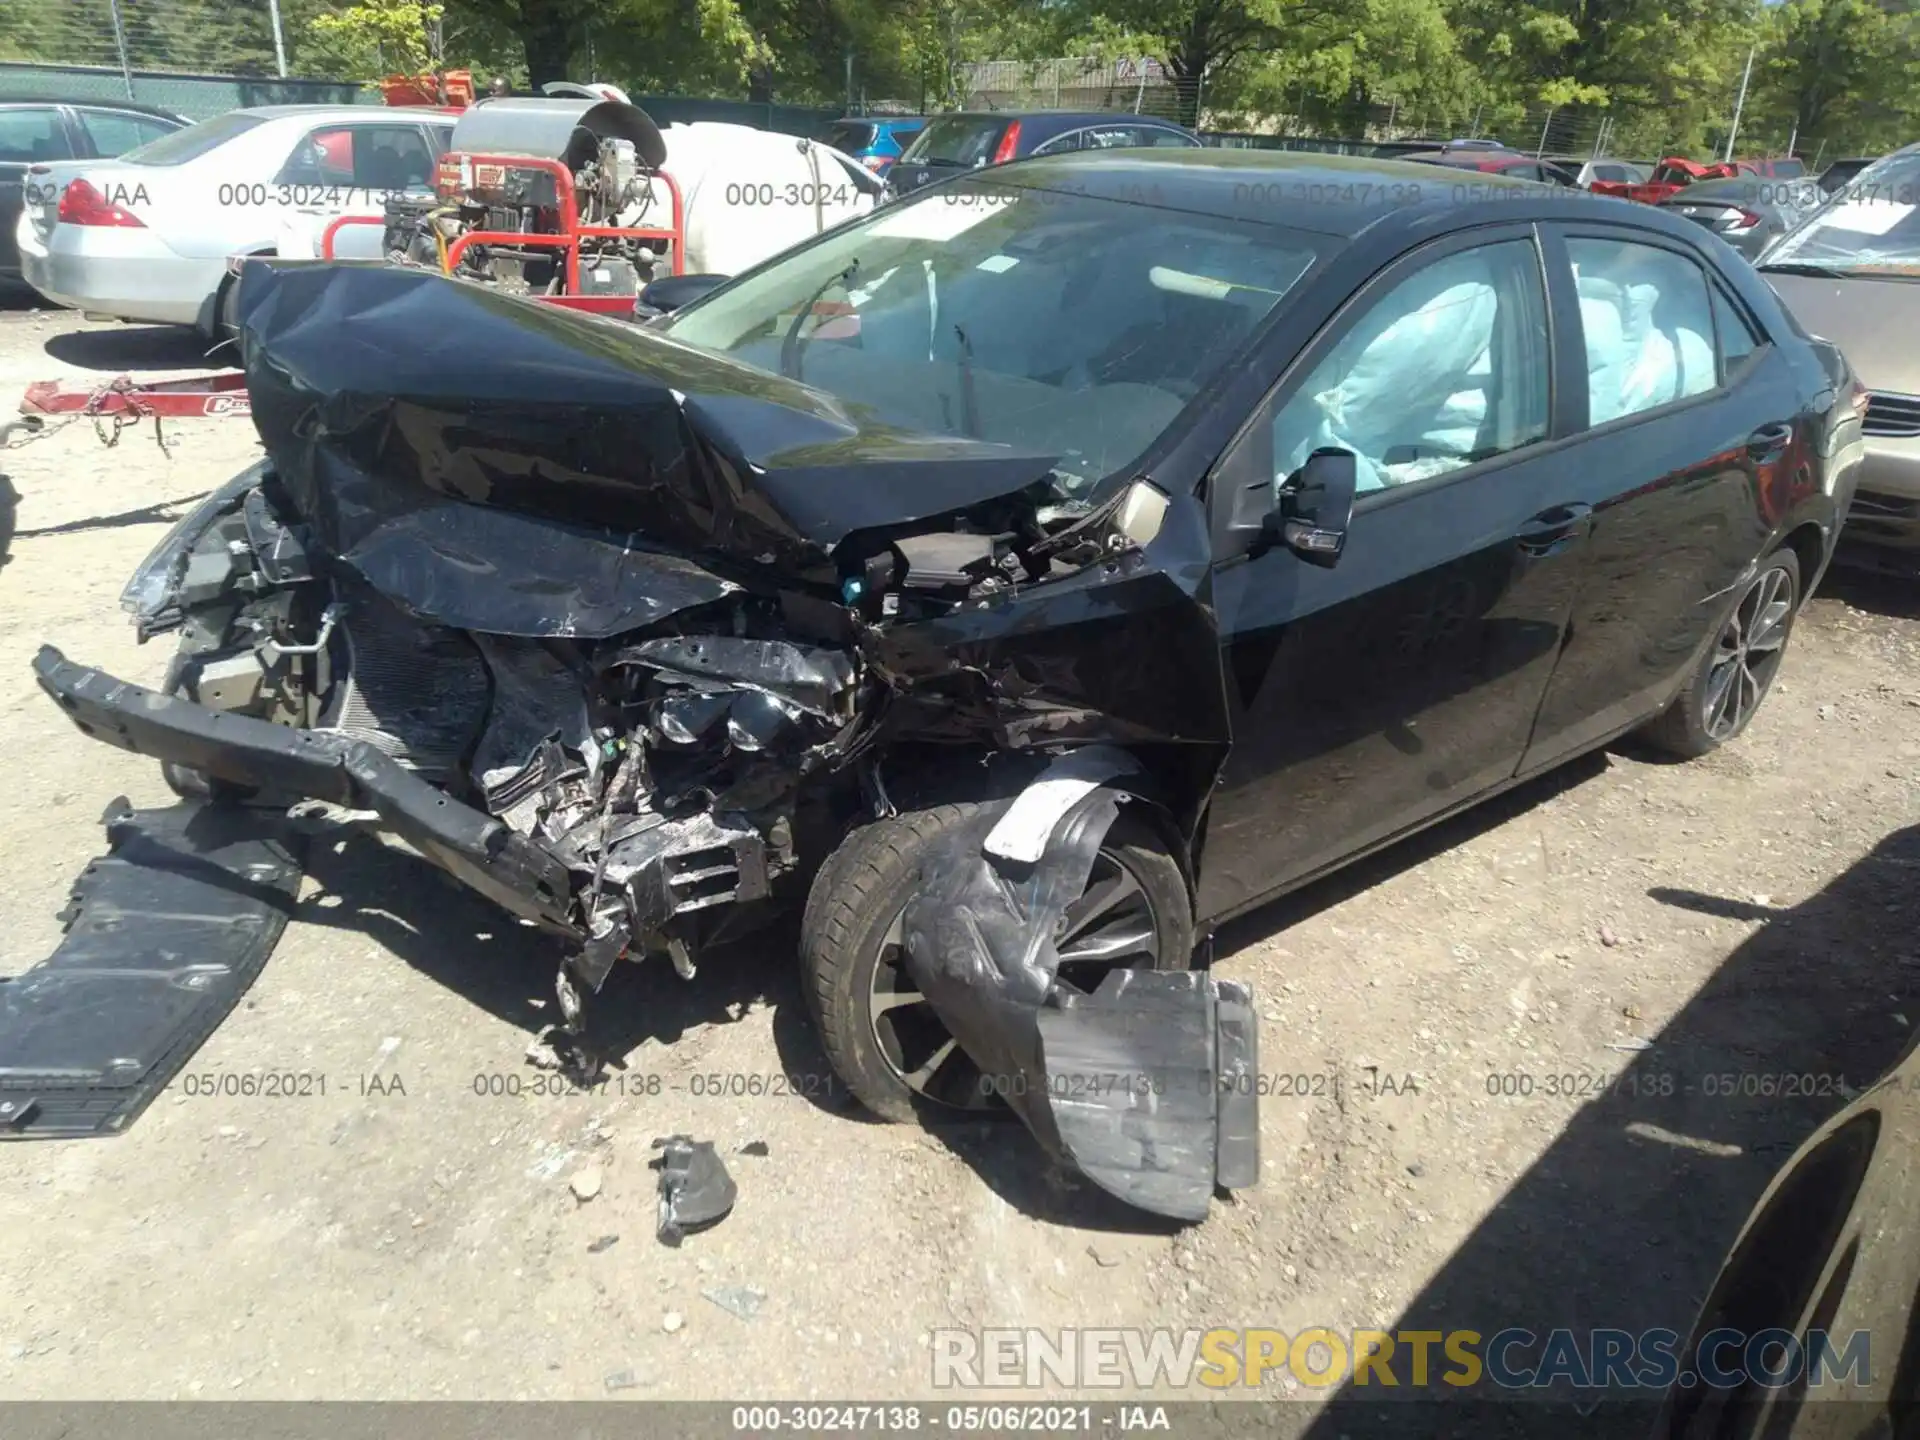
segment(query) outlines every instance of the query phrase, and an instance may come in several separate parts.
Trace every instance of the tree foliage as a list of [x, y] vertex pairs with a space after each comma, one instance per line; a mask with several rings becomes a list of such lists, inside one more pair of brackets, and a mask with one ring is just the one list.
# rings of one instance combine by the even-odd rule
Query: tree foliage
[[[676, 93], [824, 105], [883, 99], [933, 107], [965, 102], [964, 65], [981, 60], [1038, 61], [1077, 56], [1150, 58], [1165, 70], [1179, 118], [1229, 128], [1286, 127], [1343, 134], [1391, 121], [1396, 131], [1494, 134], [1552, 145], [1555, 134], [1605, 139], [1613, 153], [1701, 152], [1724, 145], [1747, 56], [1755, 56], [1739, 147], [1865, 152], [1914, 139], [1920, 117], [1920, 0], [279, 0], [293, 73], [361, 79], [438, 62], [534, 87], [555, 79], [609, 79], [637, 93]], [[129, 64], [137, 67], [271, 75], [276, 60], [265, 0], [118, 0]], [[118, 64], [109, 0], [0, 0], [0, 57], [102, 65]]]

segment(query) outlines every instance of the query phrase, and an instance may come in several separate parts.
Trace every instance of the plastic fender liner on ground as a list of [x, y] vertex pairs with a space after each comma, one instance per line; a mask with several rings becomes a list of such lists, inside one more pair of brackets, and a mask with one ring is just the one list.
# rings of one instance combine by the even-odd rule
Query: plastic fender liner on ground
[[63, 940], [45, 962], [0, 984], [0, 1138], [44, 1138], [115, 1134], [124, 1130], [175, 1076], [253, 983], [273, 952], [295, 903], [304, 855], [302, 840], [281, 816], [263, 810], [185, 802], [163, 810], [132, 811], [122, 797], [105, 814], [110, 853], [90, 863], [73, 885]]
[[991, 820], [959, 828], [936, 845], [923, 866], [921, 889], [903, 915], [906, 966], [937, 1015], [1049, 1153], [1122, 1200], [1154, 1213], [1185, 1221], [1203, 1220], [1216, 1189], [1247, 1187], [1257, 1178], [1257, 1023], [1247, 987], [1193, 972], [1115, 971], [1090, 995], [1055, 982], [1059, 958], [1053, 942], [1068, 908], [1083, 894], [1102, 842], [1118, 813], [1121, 796], [1103, 787], [1082, 798], [1059, 820], [1035, 864], [995, 859], [984, 848]]

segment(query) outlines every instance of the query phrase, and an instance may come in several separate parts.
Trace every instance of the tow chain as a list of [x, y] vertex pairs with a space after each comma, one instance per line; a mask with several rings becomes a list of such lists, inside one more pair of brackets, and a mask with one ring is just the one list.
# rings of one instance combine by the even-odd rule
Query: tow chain
[[[155, 442], [170, 459], [171, 454], [167, 439], [161, 428], [161, 416], [137, 396], [137, 389], [130, 376], [123, 375], [91, 392], [83, 410], [51, 425], [38, 415], [26, 414], [0, 428], [0, 449], [16, 449], [59, 432], [81, 419], [90, 419], [101, 443], [109, 449], [117, 446], [124, 430], [149, 418], [153, 421]], [[122, 396], [124, 407], [107, 414], [101, 408], [111, 395]], [[113, 422], [110, 432], [105, 425], [107, 418]], [[16, 436], [15, 429], [26, 432]]]

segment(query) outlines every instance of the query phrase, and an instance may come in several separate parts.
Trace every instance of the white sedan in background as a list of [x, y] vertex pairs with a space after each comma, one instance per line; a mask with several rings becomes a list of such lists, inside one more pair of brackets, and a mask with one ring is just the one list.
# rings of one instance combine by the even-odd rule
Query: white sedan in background
[[[16, 232], [23, 278], [45, 297], [63, 306], [134, 321], [191, 325], [211, 339], [220, 335], [231, 274], [229, 256], [274, 253], [289, 222], [319, 223], [345, 215], [379, 217], [389, 194], [428, 191], [457, 117], [442, 110], [362, 106], [283, 106], [236, 110], [153, 141], [115, 159], [33, 166], [26, 178], [25, 204]], [[381, 253], [378, 227], [348, 227], [341, 232], [336, 250], [345, 258], [371, 258]]]

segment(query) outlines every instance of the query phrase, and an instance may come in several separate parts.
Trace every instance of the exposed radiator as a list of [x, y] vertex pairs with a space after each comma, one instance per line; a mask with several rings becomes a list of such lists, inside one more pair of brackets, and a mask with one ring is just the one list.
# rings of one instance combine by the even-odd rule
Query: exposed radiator
[[370, 743], [430, 780], [444, 780], [467, 752], [487, 714], [490, 686], [485, 665], [470, 640], [459, 631], [417, 622], [374, 594], [362, 593], [349, 596], [344, 628], [351, 660], [348, 675], [331, 707], [330, 729]]

